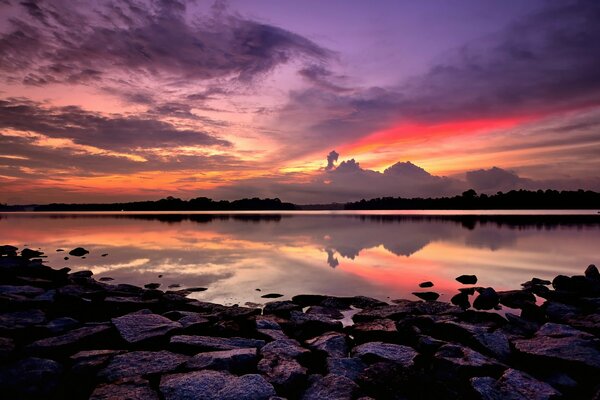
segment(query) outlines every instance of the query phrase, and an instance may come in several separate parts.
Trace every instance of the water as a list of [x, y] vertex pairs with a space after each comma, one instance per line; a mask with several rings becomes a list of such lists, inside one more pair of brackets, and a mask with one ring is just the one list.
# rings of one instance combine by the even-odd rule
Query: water
[[[0, 213], [0, 244], [40, 248], [46, 252], [48, 265], [58, 268], [67, 266], [74, 270], [91, 269], [97, 277], [113, 277], [115, 283], [145, 284], [158, 281], [166, 291], [168, 285], [180, 284], [182, 288], [201, 286], [209, 290], [192, 294], [195, 298], [227, 304], [263, 303], [271, 300], [260, 298], [267, 293], [282, 293], [285, 299], [303, 293], [342, 295], [364, 295], [386, 300], [398, 298], [417, 299], [410, 293], [421, 290], [434, 290], [441, 294], [441, 300], [448, 300], [461, 285], [454, 278], [462, 274], [476, 274], [479, 278], [478, 286], [491, 286], [499, 290], [519, 288], [521, 283], [534, 277], [551, 279], [558, 274], [581, 274], [587, 265], [600, 262], [600, 215], [595, 211], [498, 211], [432, 211], [236, 213]], [[85, 259], [73, 257], [65, 261], [66, 252], [55, 252], [60, 248], [69, 250], [80, 245], [91, 251]], [[435, 283], [433, 289], [420, 289], [417, 284], [428, 280]]]

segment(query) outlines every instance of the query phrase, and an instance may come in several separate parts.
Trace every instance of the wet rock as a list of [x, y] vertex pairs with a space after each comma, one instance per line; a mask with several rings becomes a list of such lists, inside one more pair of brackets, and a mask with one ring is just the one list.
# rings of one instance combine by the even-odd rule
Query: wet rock
[[89, 399], [92, 400], [113, 400], [117, 399], [138, 400], [159, 400], [158, 393], [153, 390], [147, 380], [139, 378], [134, 378], [132, 379], [124, 380], [117, 383], [100, 385], [95, 388]]
[[245, 375], [238, 377], [225, 372], [217, 371], [206, 370], [194, 372], [168, 375], [162, 377], [160, 383], [160, 390], [165, 400], [199, 399], [210, 400], [267, 400], [276, 394], [273, 386], [266, 381], [262, 376], [254, 374]]
[[46, 317], [45, 313], [38, 309], [19, 311], [0, 313], [0, 332], [9, 332], [18, 330], [44, 323], [46, 321]]
[[318, 305], [320, 305], [321, 302], [326, 299], [326, 296], [322, 295], [304, 294], [293, 296], [291, 301], [303, 307]]
[[176, 350], [187, 351], [197, 353], [201, 351], [215, 351], [230, 350], [244, 348], [261, 348], [265, 345], [265, 341], [261, 340], [236, 337], [226, 338], [203, 336], [178, 335], [171, 337], [170, 344]]
[[190, 358], [186, 364], [186, 368], [191, 370], [200, 369], [227, 370], [231, 372], [239, 373], [251, 371], [256, 366], [258, 359], [256, 347], [230, 350], [200, 353]]
[[387, 303], [370, 297], [364, 296], [355, 296], [348, 298], [349, 304], [354, 307], [363, 309], [365, 308], [382, 306], [387, 305]]
[[457, 375], [462, 377], [483, 376], [499, 376], [506, 368], [503, 364], [489, 357], [487, 357], [469, 348], [453, 344], [446, 344], [439, 348], [434, 357], [434, 366], [439, 376], [453, 377]]
[[535, 285], [550, 285], [551, 283], [551, 281], [538, 278], [535, 277], [531, 279], [531, 283]]
[[87, 255], [85, 254], [89, 254], [89, 251], [81, 247], [77, 247], [77, 248], [71, 250], [68, 254], [72, 256], [81, 257]]
[[338, 320], [344, 318], [344, 316], [338, 309], [334, 308], [319, 306], [311, 306], [304, 312], [307, 314], [316, 314], [325, 316], [329, 318]]
[[324, 334], [314, 338], [306, 340], [307, 346], [312, 350], [324, 353], [329, 357], [340, 358], [346, 357], [348, 354], [348, 339], [345, 334], [334, 332], [328, 332]]
[[278, 356], [295, 359], [300, 359], [307, 356], [310, 352], [310, 351], [304, 348], [295, 340], [291, 339], [285, 340], [276, 340], [265, 345], [261, 348], [260, 352], [263, 357]]
[[378, 342], [368, 342], [355, 347], [352, 351], [352, 357], [358, 357], [365, 362], [388, 361], [401, 365], [406, 368], [412, 367], [414, 365], [414, 361], [418, 354], [415, 350], [408, 346]]
[[412, 294], [421, 299], [427, 301], [434, 301], [438, 299], [440, 295], [435, 292], [429, 291], [427, 292], [413, 292]]
[[260, 360], [257, 366], [257, 370], [280, 392], [287, 394], [297, 393], [305, 384], [307, 376], [307, 369], [301, 365], [294, 359], [286, 357], [282, 355], [270, 354]]
[[181, 324], [160, 315], [154, 314], [148, 310], [141, 311], [128, 314], [115, 318], [111, 320], [121, 336], [127, 343], [133, 344], [160, 338], [164, 337], [175, 330], [182, 328]]
[[452, 297], [450, 301], [451, 301], [451, 303], [462, 308], [463, 309], [467, 309], [471, 306], [467, 293], [463, 292], [460, 292]]
[[521, 371], [509, 368], [504, 373], [498, 380], [490, 377], [476, 377], [471, 379], [471, 385], [480, 399], [487, 400], [503, 399], [526, 400], [549, 400], [561, 397], [561, 393], [548, 384], [540, 381]]
[[44, 253], [40, 251], [34, 250], [28, 248], [24, 248], [21, 252], [21, 257], [28, 259], [39, 257], [43, 255]]
[[600, 273], [597, 267], [593, 264], [590, 264], [586, 269], [584, 274], [586, 278], [596, 281], [600, 281]]
[[61, 383], [61, 377], [63, 372], [63, 368], [60, 364], [52, 360], [32, 357], [23, 359], [11, 364], [0, 367], [0, 392], [5, 399], [36, 399], [53, 398], [57, 393]]
[[357, 343], [361, 343], [377, 341], [388, 342], [397, 342], [400, 337], [398, 330], [396, 328], [396, 323], [390, 319], [379, 319], [373, 321], [358, 323], [349, 328], [351, 333]]
[[473, 295], [475, 292], [476, 287], [470, 287], [468, 288], [459, 288], [458, 291], [467, 295]]
[[98, 373], [98, 377], [103, 381], [112, 382], [131, 377], [158, 374], [164, 374], [173, 371], [188, 361], [189, 357], [167, 351], [133, 351], [114, 356], [107, 366]]
[[343, 327], [342, 323], [340, 321], [334, 320], [322, 315], [311, 314], [307, 314], [297, 311], [292, 311], [290, 314], [291, 328], [287, 333], [291, 334], [302, 340], [320, 335], [321, 334], [330, 331], [341, 331]]
[[461, 275], [455, 279], [457, 281], [463, 284], [476, 284], [477, 282], [477, 277], [474, 275]]
[[157, 289], [162, 285], [159, 283], [149, 283], [144, 285], [144, 287], [148, 289]]
[[493, 288], [489, 287], [481, 290], [478, 297], [473, 301], [473, 307], [479, 310], [490, 310], [496, 307], [500, 303], [500, 298], [496, 291]]
[[426, 281], [421, 283], [420, 282], [419, 287], [424, 288], [434, 287], [433, 286], [435, 285], [430, 281]]
[[111, 342], [112, 336], [112, 326], [105, 324], [86, 326], [69, 331], [61, 335], [38, 340], [26, 346], [26, 350], [29, 354], [55, 356], [63, 357], [75, 351], [87, 348], [97, 348]]
[[278, 293], [270, 293], [268, 294], [262, 295], [261, 298], [276, 298], [283, 297], [283, 295]]
[[564, 368], [569, 365], [578, 367], [589, 368], [597, 370], [600, 369], [600, 339], [590, 334], [568, 326], [554, 323], [546, 323], [538, 330], [533, 338], [529, 339], [516, 340], [513, 342], [515, 349], [525, 357], [528, 357], [539, 362], [550, 363]]
[[334, 374], [345, 377], [355, 382], [358, 378], [366, 368], [368, 366], [359, 358], [336, 358], [330, 357], [326, 359], [327, 366], [327, 370], [330, 374]]
[[323, 377], [319, 376], [316, 376], [311, 380], [310, 385], [302, 397], [302, 400], [350, 400], [354, 398], [359, 389], [358, 385], [346, 377], [334, 374], [330, 374]]
[[530, 292], [522, 290], [513, 290], [509, 291], [503, 291], [497, 292], [499, 299], [500, 304], [512, 308], [516, 309], [520, 309], [527, 306], [531, 304], [535, 304], [535, 296]]
[[289, 318], [292, 311], [301, 311], [302, 307], [290, 301], [274, 301], [266, 303], [263, 309], [263, 314], [268, 315], [276, 315], [285, 318]]

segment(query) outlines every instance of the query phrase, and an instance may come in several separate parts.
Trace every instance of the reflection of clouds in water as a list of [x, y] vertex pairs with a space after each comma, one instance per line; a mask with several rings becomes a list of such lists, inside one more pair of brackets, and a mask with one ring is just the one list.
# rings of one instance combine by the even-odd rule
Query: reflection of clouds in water
[[335, 256], [335, 251], [331, 249], [326, 249], [327, 255], [327, 263], [330, 267], [334, 268], [338, 266], [339, 265], [339, 261], [338, 260]]

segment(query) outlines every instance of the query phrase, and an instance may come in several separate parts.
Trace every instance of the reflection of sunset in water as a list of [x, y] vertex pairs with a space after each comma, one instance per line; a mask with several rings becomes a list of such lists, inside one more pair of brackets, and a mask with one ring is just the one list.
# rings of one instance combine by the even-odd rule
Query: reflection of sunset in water
[[[193, 294], [196, 298], [226, 303], [265, 302], [260, 296], [268, 292], [280, 292], [287, 298], [300, 293], [323, 293], [337, 295], [365, 295], [383, 299], [404, 297], [412, 298], [411, 292], [420, 290], [417, 283], [428, 280], [435, 282], [434, 290], [448, 300], [460, 285], [454, 278], [461, 274], [476, 274], [479, 278], [478, 285], [507, 289], [518, 288], [521, 283], [534, 277], [551, 278], [559, 273], [576, 274], [589, 264], [598, 261], [597, 243], [600, 236], [598, 220], [583, 223], [547, 225], [540, 229], [534, 225], [518, 225], [487, 223], [466, 224], [458, 220], [392, 217], [385, 219], [351, 215], [301, 215], [262, 219], [220, 216], [168, 217], [139, 216], [135, 218], [81, 215], [76, 218], [56, 218], [48, 215], [2, 214], [0, 220], [0, 243], [44, 249], [50, 266], [93, 270], [97, 277], [112, 277], [115, 281], [141, 285], [151, 282], [160, 282], [165, 290], [171, 285], [208, 287], [207, 291]], [[85, 260], [73, 257], [64, 261], [65, 252], [55, 252], [59, 248], [68, 250], [80, 245], [91, 251]]]

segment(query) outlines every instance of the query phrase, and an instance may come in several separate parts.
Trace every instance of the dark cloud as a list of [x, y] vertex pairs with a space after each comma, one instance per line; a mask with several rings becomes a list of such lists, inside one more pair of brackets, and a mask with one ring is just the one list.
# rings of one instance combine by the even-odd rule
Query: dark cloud
[[466, 174], [466, 181], [469, 186], [477, 191], [487, 192], [492, 191], [507, 191], [515, 189], [520, 189], [528, 187], [532, 182], [531, 180], [519, 177], [516, 173], [496, 167], [493, 167], [489, 169], [483, 169], [472, 171], [468, 171]]
[[344, 77], [338, 76], [322, 65], [311, 64], [299, 70], [298, 73], [309, 82], [322, 89], [340, 93], [352, 91], [352, 88], [344, 87], [334, 82], [342, 80]]
[[334, 150], [332, 150], [327, 156], [327, 165], [325, 169], [328, 170], [329, 170], [333, 169], [339, 157], [339, 153], [338, 153]]
[[7, 32], [0, 37], [0, 70], [6, 78], [14, 81], [20, 78], [25, 84], [38, 85], [60, 82], [67, 83], [99, 83], [111, 86], [116, 75], [124, 75], [130, 84], [145, 78], [157, 79], [167, 83], [218, 78], [230, 78], [249, 81], [294, 58], [303, 58], [322, 61], [330, 57], [330, 52], [303, 37], [275, 26], [256, 22], [221, 11], [213, 15], [195, 19], [186, 14], [186, 3], [171, 1], [129, 1], [103, 2], [94, 5], [59, 1], [53, 2], [22, 2], [13, 6], [24, 8], [26, 12], [5, 18]]
[[28, 132], [33, 132], [53, 138], [69, 139], [77, 144], [94, 146], [103, 149], [121, 151], [132, 151], [145, 148], [165, 148], [183, 146], [213, 146], [230, 147], [231, 143], [200, 131], [185, 129], [179, 129], [170, 123], [149, 117], [120, 115], [116, 114], [105, 115], [87, 111], [75, 106], [61, 107], [43, 107], [40, 103], [18, 99], [0, 100], [0, 129], [11, 129]]

